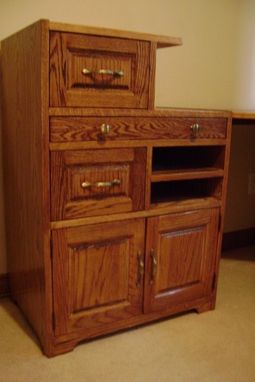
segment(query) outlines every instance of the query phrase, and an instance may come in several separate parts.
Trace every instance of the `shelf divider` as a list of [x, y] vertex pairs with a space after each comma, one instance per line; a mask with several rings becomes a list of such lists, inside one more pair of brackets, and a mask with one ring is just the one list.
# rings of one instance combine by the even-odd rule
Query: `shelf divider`
[[220, 177], [224, 177], [224, 170], [220, 168], [211, 167], [207, 167], [205, 168], [198, 168], [176, 169], [156, 170], [152, 172], [151, 178], [151, 182], [155, 183], [156, 182], [173, 181], [179, 180], [202, 179]]

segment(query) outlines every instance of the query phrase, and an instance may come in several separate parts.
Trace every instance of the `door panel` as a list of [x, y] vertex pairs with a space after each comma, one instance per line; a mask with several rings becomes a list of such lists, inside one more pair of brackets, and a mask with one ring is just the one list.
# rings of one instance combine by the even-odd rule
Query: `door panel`
[[187, 301], [204, 297], [210, 293], [214, 273], [215, 255], [217, 242], [218, 214], [218, 210], [212, 209], [155, 217], [148, 219], [147, 234], [146, 266], [145, 289], [145, 301], [144, 306], [145, 312], [155, 311], [169, 308], [174, 304], [181, 304]]
[[145, 223], [143, 219], [94, 225], [63, 229], [53, 231], [53, 272], [54, 304], [56, 327], [55, 333], [59, 335], [103, 325], [124, 319], [142, 313], [143, 281], [139, 272], [141, 257], [144, 252], [144, 239]]

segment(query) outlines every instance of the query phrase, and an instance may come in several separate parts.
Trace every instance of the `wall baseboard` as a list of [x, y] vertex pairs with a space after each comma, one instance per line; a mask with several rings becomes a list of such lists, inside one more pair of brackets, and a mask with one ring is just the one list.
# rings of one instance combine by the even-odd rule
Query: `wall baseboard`
[[8, 274], [1, 274], [0, 277], [0, 298], [3, 297], [5, 297], [9, 295], [10, 293], [8, 277]]
[[251, 245], [255, 245], [255, 227], [252, 228], [224, 233], [223, 235], [222, 250], [224, 251], [242, 247]]

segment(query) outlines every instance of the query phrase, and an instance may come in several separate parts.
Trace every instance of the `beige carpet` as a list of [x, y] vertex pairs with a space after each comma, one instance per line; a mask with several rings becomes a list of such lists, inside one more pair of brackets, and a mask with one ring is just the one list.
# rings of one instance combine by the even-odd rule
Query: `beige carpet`
[[190, 313], [137, 329], [114, 335], [77, 346], [73, 352], [50, 359], [43, 356], [34, 339], [33, 335], [15, 306], [7, 299], [0, 300], [0, 382], [28, 382], [32, 381], [63, 382], [71, 381], [76, 382], [185, 382], [227, 381], [234, 382], [255, 382], [255, 246], [230, 252], [227, 258], [222, 259], [217, 305], [216, 310], [202, 314]]

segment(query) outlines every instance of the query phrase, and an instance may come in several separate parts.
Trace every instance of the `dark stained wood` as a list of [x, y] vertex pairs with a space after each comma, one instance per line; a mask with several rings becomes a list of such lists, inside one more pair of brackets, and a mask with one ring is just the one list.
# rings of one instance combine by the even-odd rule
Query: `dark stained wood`
[[7, 274], [1, 274], [0, 277], [0, 298], [5, 297], [10, 295], [9, 280], [9, 275]]
[[[148, 108], [148, 91], [150, 75], [150, 46], [149, 42], [102, 37], [65, 33], [51, 32], [50, 41], [50, 105], [53, 106], [112, 107], [119, 108]], [[97, 74], [101, 69], [124, 72], [122, 76], [105, 74]], [[89, 70], [91, 74], [82, 74], [83, 69]]]
[[48, 99], [47, 95], [48, 73], [48, 23], [44, 21], [36, 23], [2, 42], [2, 79], [3, 143], [4, 182], [5, 190], [5, 204], [8, 263], [8, 267], [11, 295], [21, 308], [36, 332], [42, 343], [46, 348], [51, 329], [51, 273], [49, 245], [50, 232], [49, 219], [48, 181], [49, 177], [48, 164]]
[[[145, 290], [144, 309], [146, 313], [152, 311], [163, 310], [173, 305], [183, 303], [210, 295], [212, 291], [212, 283], [215, 271], [214, 265], [217, 242], [218, 226], [218, 218], [219, 214], [218, 209], [211, 209], [213, 210], [191, 211], [184, 213], [156, 217], [148, 219], [147, 233], [146, 256]], [[152, 255], [157, 263], [154, 278], [153, 275], [154, 265]]]
[[59, 335], [92, 327], [99, 326], [135, 315], [142, 312], [143, 280], [137, 284], [139, 270], [138, 255], [144, 256], [144, 220], [132, 220], [127, 222], [94, 225], [53, 231], [53, 283], [55, 318], [55, 333]]
[[[146, 159], [146, 150], [142, 148], [136, 149], [114, 149], [110, 150], [53, 152], [51, 154], [51, 214], [52, 220], [57, 220], [116, 213], [140, 210], [144, 208], [145, 173]], [[107, 185], [102, 187], [97, 186], [98, 182], [114, 182], [116, 179], [120, 184]], [[92, 186], [85, 188], [82, 187], [83, 182], [88, 182]]]
[[[67, 118], [56, 117], [51, 119], [50, 126], [50, 138], [52, 142], [96, 141], [100, 142], [104, 140], [108, 141], [119, 140], [156, 139], [190, 139], [194, 141], [201, 139], [226, 139], [226, 126], [227, 120], [223, 118], [205, 118], [201, 117], [189, 118], [178, 117], [142, 118], [129, 117], [121, 118], [106, 117], [98, 118], [89, 117], [79, 118], [81, 117]], [[194, 137], [190, 127], [196, 123], [200, 124], [201, 132]], [[110, 124], [110, 131], [106, 136], [102, 136], [101, 127], [104, 124]]]

